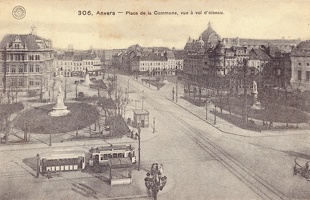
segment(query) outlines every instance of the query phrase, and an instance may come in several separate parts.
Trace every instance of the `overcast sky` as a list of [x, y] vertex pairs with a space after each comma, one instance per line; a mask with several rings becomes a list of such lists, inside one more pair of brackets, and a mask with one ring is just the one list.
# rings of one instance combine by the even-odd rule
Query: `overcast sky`
[[[36, 35], [51, 39], [55, 48], [67, 48], [69, 44], [73, 44], [74, 49], [89, 49], [91, 45], [95, 48], [109, 49], [125, 48], [136, 43], [142, 46], [165, 46], [170, 48], [174, 47], [178, 49], [183, 48], [189, 36], [196, 39], [207, 27], [209, 20], [213, 28], [222, 38], [231, 37], [279, 39], [283, 38], [300, 39], [305, 40], [310, 38], [310, 1], [302, 1], [292, 0], [288, 1], [270, 0], [266, 1], [258, 0], [247, 1], [241, 0], [229, 1], [187, 0], [189, 1], [163, 0], [113, 0], [91, 1], [87, 0], [65, 1], [56, 0], [52, 1], [44, 1], [24, 0], [14, 1], [0, 0], [0, 38], [9, 33], [20, 34], [30, 33], [32, 25], [36, 26]], [[12, 15], [12, 9], [18, 5], [23, 6], [26, 10], [26, 16], [21, 20], [16, 20]], [[179, 15], [154, 15], [154, 11], [176, 11]], [[195, 15], [200, 11], [219, 11], [225, 13], [220, 15], [210, 14]], [[78, 16], [78, 10], [90, 10], [94, 16]], [[104, 12], [116, 12], [114, 16], [104, 16], [96, 15], [97, 11]], [[141, 11], [150, 11], [152, 15], [140, 16]], [[139, 15], [125, 15], [126, 11], [138, 12]], [[191, 12], [195, 14], [182, 16], [180, 12]]]

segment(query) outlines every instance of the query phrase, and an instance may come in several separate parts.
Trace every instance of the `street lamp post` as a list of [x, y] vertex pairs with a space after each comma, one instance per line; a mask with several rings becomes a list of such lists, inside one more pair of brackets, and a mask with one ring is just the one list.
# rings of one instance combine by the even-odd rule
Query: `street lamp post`
[[161, 163], [159, 167], [157, 163], [153, 163], [151, 168], [151, 172], [146, 174], [147, 177], [143, 180], [145, 180], [145, 184], [149, 196], [154, 198], [154, 200], [157, 200], [157, 196], [158, 192], [162, 190], [165, 186], [167, 181], [167, 177], [166, 176], [162, 176], [163, 170], [163, 166]]
[[141, 145], [141, 136], [140, 138], [141, 134], [141, 130], [140, 123], [138, 123], [137, 127], [138, 125], [138, 155], [139, 159], [138, 164], [138, 171], [140, 171], [141, 157], [141, 147], [140, 149]]
[[217, 115], [216, 111], [217, 112], [216, 108], [217, 106], [215, 104], [214, 113], [214, 124], [216, 124], [216, 113]]
[[176, 104], [178, 101], [178, 76], [177, 74], [176, 81]]

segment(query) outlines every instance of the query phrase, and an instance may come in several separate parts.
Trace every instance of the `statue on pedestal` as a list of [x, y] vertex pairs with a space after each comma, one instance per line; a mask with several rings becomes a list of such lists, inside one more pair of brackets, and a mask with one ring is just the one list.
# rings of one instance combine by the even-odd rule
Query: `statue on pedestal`
[[53, 112], [52, 110], [49, 114], [51, 116], [64, 116], [70, 113], [70, 112], [71, 111], [67, 110], [67, 106], [64, 105], [63, 99], [64, 97], [63, 98], [63, 93], [62, 88], [60, 83], [58, 90], [57, 100], [56, 104], [53, 108]]
[[257, 88], [257, 84], [254, 80], [253, 83], [253, 88], [251, 94], [252, 94], [254, 99], [254, 103], [251, 108], [256, 109], [261, 109], [261, 103], [257, 100], [258, 94]]

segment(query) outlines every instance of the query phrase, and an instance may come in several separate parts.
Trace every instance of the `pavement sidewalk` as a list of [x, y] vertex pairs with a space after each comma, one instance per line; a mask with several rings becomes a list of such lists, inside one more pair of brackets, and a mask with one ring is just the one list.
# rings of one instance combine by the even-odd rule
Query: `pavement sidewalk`
[[[200, 107], [192, 104], [182, 98], [178, 98], [178, 102], [172, 101], [171, 99], [167, 98], [166, 99], [168, 100], [179, 106], [183, 109], [203, 120], [207, 123], [216, 128], [222, 132], [228, 134], [241, 136], [246, 137], [252, 137], [273, 136], [277, 135], [300, 134], [308, 134], [309, 132], [310, 131], [306, 130], [310, 128], [308, 124], [304, 123], [303, 124], [299, 124], [299, 129], [294, 130], [290, 129], [285, 130], [265, 130], [260, 132], [256, 131], [246, 130], [238, 127], [232, 124], [217, 116], [216, 119], [216, 124], [214, 124], [214, 120], [215, 116], [210, 111], [215, 107], [211, 104], [209, 104], [207, 108], [208, 109], [207, 118], [206, 120], [206, 109], [204, 105], [204, 107]], [[225, 112], [227, 111], [222, 111]]]

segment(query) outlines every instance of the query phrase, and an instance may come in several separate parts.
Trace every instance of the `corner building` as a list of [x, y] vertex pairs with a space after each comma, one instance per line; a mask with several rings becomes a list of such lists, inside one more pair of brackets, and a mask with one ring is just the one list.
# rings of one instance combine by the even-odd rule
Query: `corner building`
[[310, 40], [307, 40], [300, 43], [292, 50], [291, 57], [291, 69], [292, 71], [290, 83], [291, 83], [292, 87], [296, 89], [300, 89], [301, 91], [310, 90]]
[[1, 79], [0, 83], [0, 87], [5, 93], [7, 90], [16, 89], [23, 91], [45, 89], [47, 88], [53, 77], [52, 72], [53, 54], [52, 45], [51, 41], [38, 36], [34, 34], [18, 35], [20, 34], [9, 34], [4, 36], [0, 43], [0, 75]]

